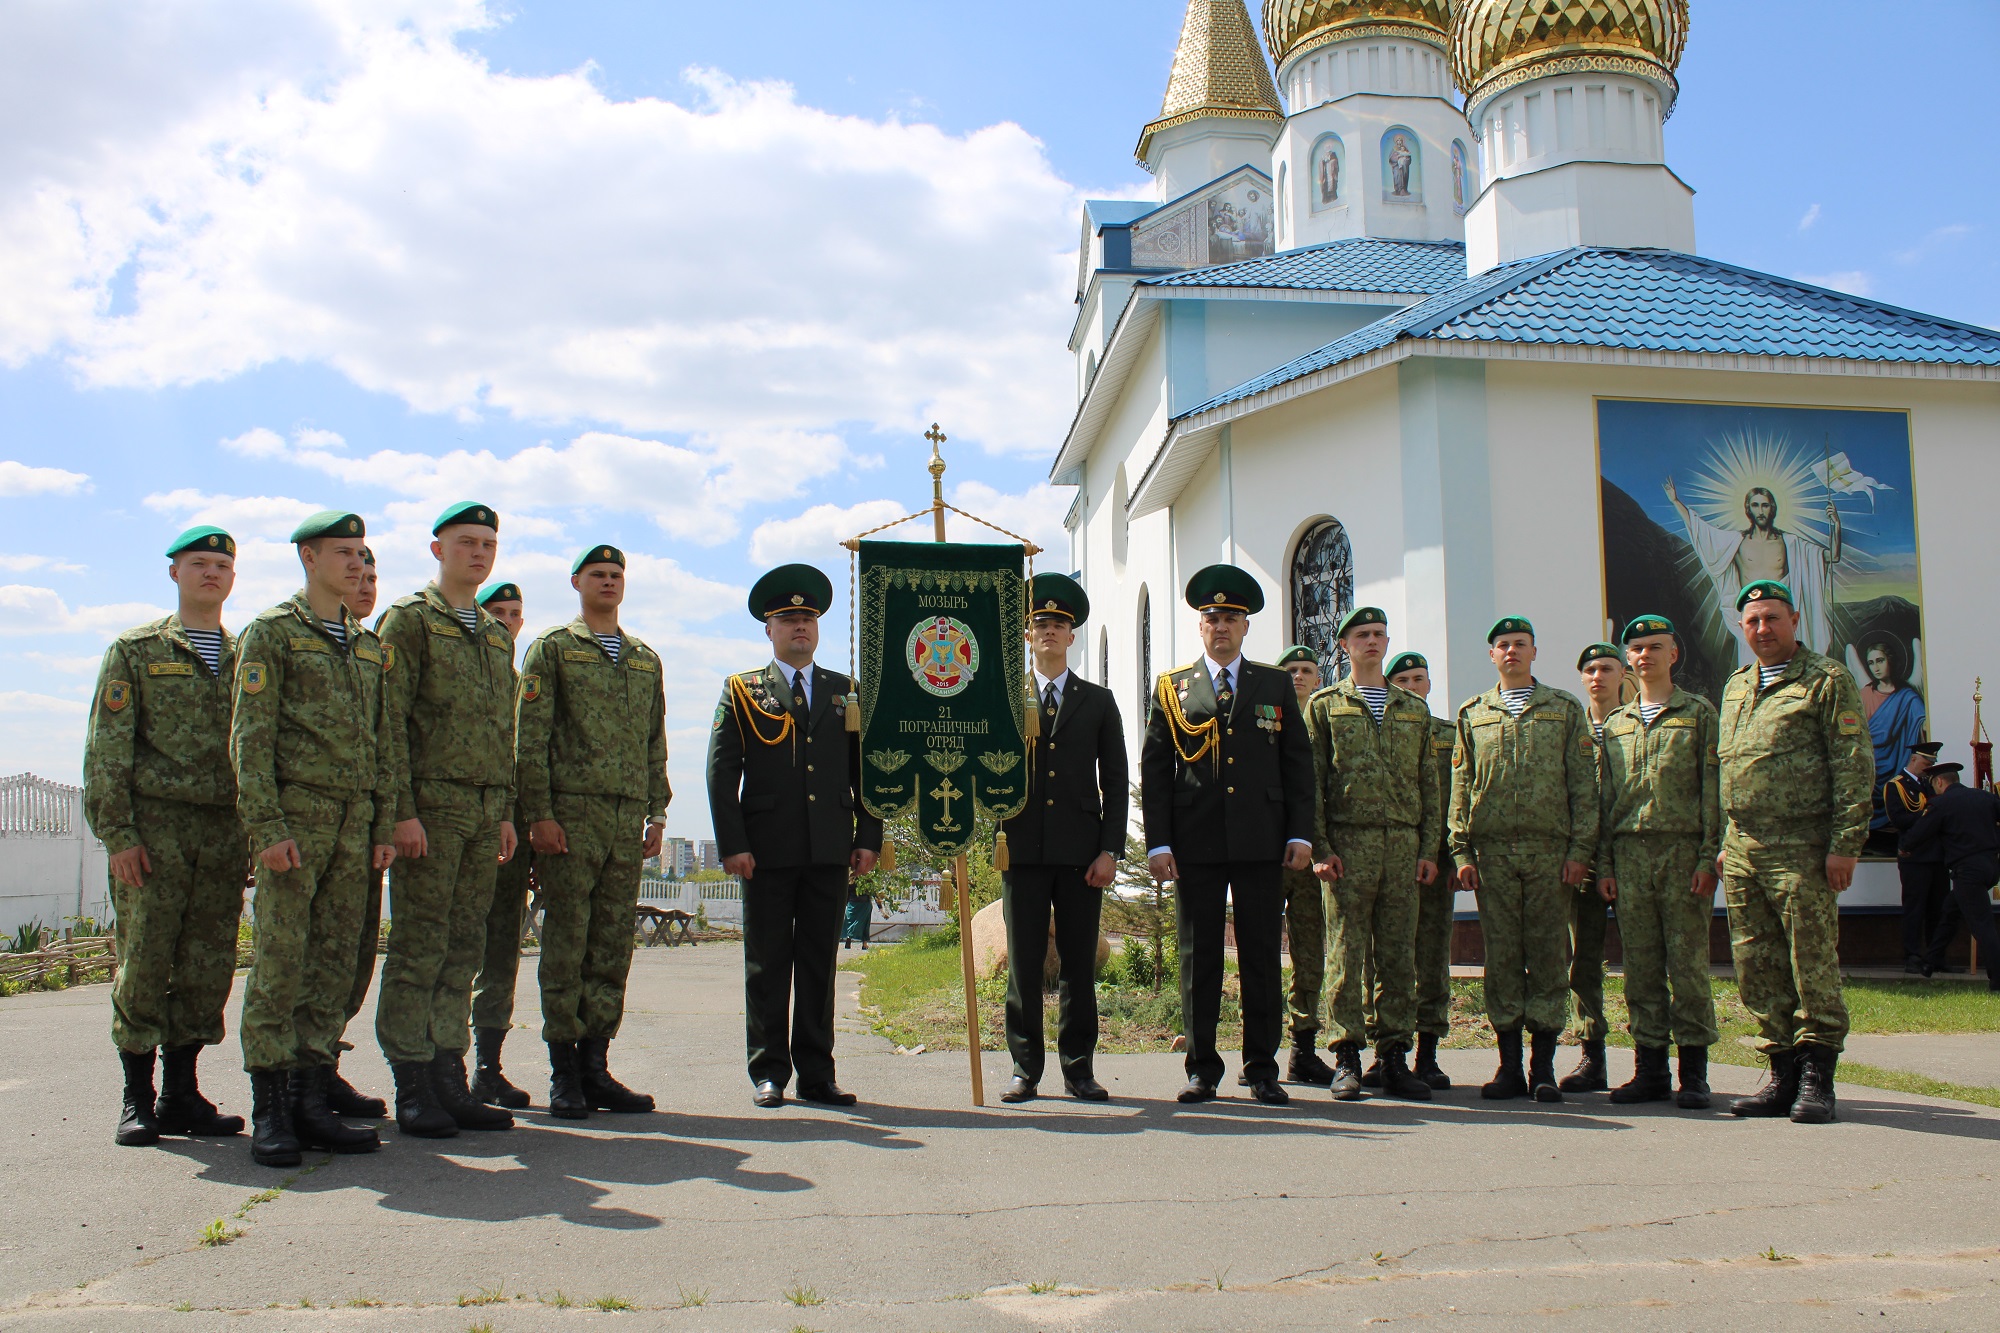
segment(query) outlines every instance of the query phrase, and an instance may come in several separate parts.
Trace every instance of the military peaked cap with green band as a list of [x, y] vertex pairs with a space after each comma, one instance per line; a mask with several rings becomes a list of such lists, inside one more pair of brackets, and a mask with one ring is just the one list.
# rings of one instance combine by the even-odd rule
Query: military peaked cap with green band
[[1758, 580], [1745, 586], [1738, 595], [1735, 608], [1740, 612], [1748, 603], [1765, 600], [1779, 600], [1790, 606], [1795, 606], [1792, 591], [1787, 584], [1774, 580]]
[[189, 551], [200, 551], [225, 555], [233, 557], [236, 553], [236, 544], [231, 536], [219, 527], [206, 525], [189, 528], [174, 539], [165, 554], [170, 559]]
[[1601, 642], [1588, 645], [1581, 653], [1576, 667], [1580, 671], [1591, 662], [1608, 659], [1623, 663], [1624, 659], [1619, 648], [1611, 644]]
[[1301, 661], [1312, 663], [1316, 668], [1320, 665], [1318, 655], [1311, 647], [1304, 645], [1294, 645], [1285, 649], [1277, 659], [1275, 665], [1286, 668], [1291, 662]]
[[1932, 741], [1924, 741], [1910, 747], [1912, 754], [1920, 754], [1934, 759], [1942, 748], [1942, 742]]
[[1248, 615], [1261, 611], [1264, 605], [1264, 594], [1257, 580], [1245, 570], [1226, 563], [1205, 567], [1192, 576], [1186, 585], [1185, 596], [1187, 603], [1198, 611], [1237, 611]]
[[363, 561], [365, 566], [373, 568], [376, 564], [376, 558], [371, 548], [364, 545], [362, 552]]
[[1489, 630], [1487, 640], [1489, 644], [1502, 635], [1519, 633], [1528, 635], [1531, 639], [1535, 637], [1535, 631], [1531, 622], [1524, 617], [1506, 616], [1496, 621]]
[[1386, 615], [1380, 608], [1369, 606], [1355, 607], [1340, 621], [1336, 633], [1336, 638], [1343, 638], [1355, 628], [1371, 625], [1381, 625], [1386, 627], [1388, 623]]
[[793, 612], [808, 612], [816, 616], [824, 614], [831, 602], [832, 584], [822, 571], [808, 564], [795, 563], [778, 567], [766, 573], [752, 587], [748, 600], [749, 613], [758, 621]]
[[1673, 622], [1662, 616], [1648, 614], [1637, 617], [1630, 621], [1621, 633], [1620, 643], [1630, 644], [1634, 639], [1662, 634], [1675, 636], [1676, 632]]
[[1390, 678], [1408, 671], [1416, 669], [1428, 670], [1428, 661], [1422, 654], [1415, 652], [1404, 652], [1391, 661], [1385, 673]]
[[514, 582], [504, 582], [491, 585], [477, 595], [476, 600], [481, 607], [496, 602], [520, 602], [524, 600], [520, 588]]
[[585, 568], [594, 564], [609, 563], [624, 568], [627, 562], [625, 554], [615, 546], [600, 544], [586, 549], [577, 556], [572, 566], [572, 576], [578, 574]]
[[1065, 617], [1078, 626], [1088, 619], [1090, 608], [1089, 599], [1081, 586], [1069, 576], [1058, 573], [1043, 573], [1033, 576], [1029, 594], [1029, 607], [1031, 619], [1049, 615]]
[[348, 511], [329, 510], [320, 511], [301, 522], [291, 534], [290, 541], [295, 544], [326, 537], [361, 537], [366, 535], [365, 523], [359, 515]]
[[498, 514], [492, 507], [476, 501], [461, 501], [445, 509], [434, 522], [432, 530], [434, 534], [446, 526], [464, 524], [487, 526], [497, 533], [499, 522]]

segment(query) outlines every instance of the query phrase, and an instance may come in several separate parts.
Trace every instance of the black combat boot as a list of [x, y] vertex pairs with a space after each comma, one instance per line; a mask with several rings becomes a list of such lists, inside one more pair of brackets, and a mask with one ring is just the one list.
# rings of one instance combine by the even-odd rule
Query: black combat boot
[[1605, 1058], [1605, 1043], [1601, 1039], [1581, 1041], [1581, 1058], [1573, 1070], [1558, 1082], [1557, 1087], [1563, 1092], [1581, 1093], [1606, 1090], [1608, 1086], [1608, 1073]]
[[1291, 1081], [1318, 1086], [1329, 1086], [1334, 1079], [1334, 1070], [1319, 1057], [1316, 1047], [1315, 1034], [1308, 1033], [1295, 1036], [1288, 1063], [1288, 1075]]
[[1623, 1105], [1668, 1100], [1674, 1094], [1667, 1047], [1638, 1046], [1635, 1050], [1635, 1072], [1631, 1080], [1610, 1092], [1610, 1102]]
[[121, 1118], [115, 1132], [115, 1142], [120, 1146], [153, 1146], [161, 1135], [157, 1116], [154, 1077], [155, 1053], [152, 1049], [138, 1054], [119, 1050], [124, 1077]]
[[508, 1028], [475, 1028], [473, 1032], [476, 1052], [476, 1071], [470, 1090], [481, 1101], [509, 1109], [522, 1109], [530, 1105], [530, 1095], [524, 1090], [510, 1083], [502, 1074], [501, 1053]]
[[576, 1044], [578, 1055], [580, 1088], [591, 1109], [623, 1113], [645, 1113], [655, 1110], [655, 1099], [649, 1094], [639, 1093], [627, 1087], [612, 1076], [608, 1068], [609, 1037], [581, 1038]]
[[1737, 1099], [1730, 1105], [1732, 1114], [1747, 1117], [1776, 1117], [1788, 1115], [1797, 1098], [1800, 1078], [1798, 1050], [1773, 1051], [1769, 1056], [1771, 1073], [1766, 1084], [1751, 1096]]
[[580, 1120], [589, 1117], [590, 1105], [580, 1083], [578, 1042], [548, 1041], [548, 1049], [551, 1073], [549, 1103], [550, 1115], [559, 1118]]
[[506, 1130], [514, 1127], [513, 1117], [504, 1109], [489, 1105], [474, 1095], [468, 1086], [463, 1053], [438, 1050], [431, 1061], [431, 1085], [439, 1105], [462, 1130]]
[[1428, 1083], [1410, 1071], [1406, 1063], [1407, 1052], [1401, 1045], [1386, 1045], [1377, 1049], [1377, 1058], [1382, 1070], [1383, 1088], [1390, 1096], [1405, 1100], [1432, 1101], [1432, 1091]]
[[1359, 1046], [1353, 1042], [1342, 1042], [1331, 1049], [1335, 1057], [1330, 1087], [1333, 1100], [1356, 1100], [1361, 1097], [1362, 1079], [1359, 1057]]
[[1553, 1103], [1564, 1100], [1552, 1068], [1554, 1056], [1559, 1043], [1560, 1033], [1551, 1031], [1531, 1033], [1528, 1079], [1535, 1101]]
[[289, 1076], [286, 1070], [250, 1071], [249, 1076], [252, 1090], [251, 1145], [253, 1160], [261, 1165], [280, 1168], [298, 1166], [301, 1161], [302, 1147], [293, 1127], [288, 1086]]
[[1495, 1037], [1500, 1059], [1494, 1079], [1482, 1085], [1481, 1098], [1489, 1100], [1509, 1100], [1527, 1095], [1529, 1088], [1522, 1066], [1522, 1033], [1517, 1030], [1496, 1032]]
[[1707, 1080], [1708, 1050], [1707, 1046], [1680, 1046], [1678, 1050], [1679, 1076], [1679, 1090], [1675, 1098], [1677, 1106], [1683, 1109], [1705, 1109], [1711, 1106], [1711, 1091]]
[[388, 1107], [383, 1099], [363, 1094], [353, 1087], [339, 1071], [339, 1053], [336, 1052], [329, 1085], [328, 1107], [333, 1113], [342, 1117], [379, 1120], [387, 1117]]
[[348, 1125], [329, 1108], [328, 1097], [332, 1074], [332, 1065], [316, 1065], [292, 1070], [288, 1079], [293, 1129], [302, 1147], [346, 1154], [373, 1152], [379, 1147], [379, 1138], [374, 1127]]
[[1438, 1064], [1437, 1057], [1439, 1038], [1433, 1034], [1419, 1034], [1416, 1056], [1413, 1069], [1414, 1074], [1421, 1079], [1434, 1091], [1449, 1089], [1452, 1085], [1451, 1080]]
[[1795, 1124], [1824, 1124], [1836, 1120], [1835, 1076], [1839, 1053], [1822, 1045], [1812, 1044], [1799, 1047], [1799, 1067], [1796, 1099], [1789, 1112], [1789, 1117]]
[[1365, 1089], [1378, 1090], [1383, 1087], [1383, 1068], [1379, 1053], [1371, 1056], [1370, 1062], [1360, 1074], [1360, 1086]]
[[440, 1105], [430, 1077], [430, 1065], [425, 1062], [403, 1062], [390, 1065], [396, 1089], [395, 1117], [399, 1131], [405, 1135], [428, 1138], [447, 1138], [456, 1136], [459, 1131], [457, 1121]]
[[197, 1062], [201, 1049], [200, 1044], [162, 1050], [161, 1092], [157, 1104], [159, 1127], [162, 1133], [192, 1136], [230, 1136], [241, 1132], [245, 1125], [241, 1116], [222, 1114], [198, 1089]]

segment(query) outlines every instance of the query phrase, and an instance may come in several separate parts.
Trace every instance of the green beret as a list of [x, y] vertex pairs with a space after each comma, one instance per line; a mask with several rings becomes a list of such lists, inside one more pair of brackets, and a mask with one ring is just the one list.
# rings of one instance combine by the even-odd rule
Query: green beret
[[1385, 673], [1390, 678], [1414, 669], [1428, 670], [1428, 661], [1422, 654], [1414, 652], [1403, 652], [1391, 661]]
[[295, 528], [289, 540], [295, 544], [330, 536], [366, 536], [365, 523], [359, 515], [348, 511], [322, 510], [306, 519]]
[[626, 567], [626, 556], [620, 549], [610, 545], [597, 545], [586, 549], [577, 556], [572, 566], [572, 576], [578, 574], [589, 565], [604, 563], [615, 564], [621, 568]]
[[1074, 626], [1087, 621], [1090, 608], [1089, 599], [1080, 585], [1069, 576], [1057, 573], [1042, 573], [1034, 576], [1029, 591], [1029, 611], [1031, 620], [1047, 615], [1067, 617]]
[[1289, 647], [1277, 658], [1276, 665], [1282, 668], [1296, 661], [1311, 662], [1317, 669], [1320, 664], [1318, 655], [1314, 649], [1305, 645], [1294, 645]]
[[1535, 630], [1530, 621], [1523, 617], [1507, 616], [1496, 621], [1489, 630], [1487, 641], [1489, 645], [1496, 639], [1505, 634], [1527, 634], [1532, 639], [1535, 635]]
[[518, 585], [512, 582], [503, 582], [491, 585], [476, 596], [476, 602], [483, 607], [495, 602], [520, 602], [524, 600]]
[[175, 538], [166, 551], [166, 556], [171, 559], [184, 552], [192, 550], [221, 554], [233, 557], [236, 553], [236, 544], [231, 536], [223, 529], [209, 525], [191, 527]]
[[1627, 645], [1636, 638], [1658, 635], [1675, 635], [1676, 631], [1671, 621], [1662, 616], [1648, 614], [1634, 618], [1621, 633], [1620, 642]]
[[749, 610], [755, 619], [765, 620], [778, 615], [802, 611], [818, 616], [823, 614], [831, 604], [832, 584], [823, 572], [808, 564], [796, 563], [781, 566], [766, 573], [752, 587], [748, 601]]
[[1735, 607], [1740, 613], [1748, 603], [1763, 600], [1779, 600], [1790, 606], [1795, 606], [1792, 592], [1786, 583], [1774, 580], [1758, 580], [1745, 586], [1738, 595]]
[[361, 552], [364, 566], [369, 567], [373, 567], [377, 564], [375, 555], [370, 547], [364, 545]]
[[1336, 633], [1336, 638], [1344, 638], [1352, 630], [1359, 627], [1371, 625], [1381, 625], [1386, 627], [1388, 623], [1386, 615], [1380, 608], [1368, 606], [1354, 608], [1340, 621]]
[[1233, 565], [1222, 563], [1204, 568], [1191, 577], [1185, 587], [1186, 602], [1197, 611], [1232, 610], [1249, 615], [1261, 611], [1264, 605], [1264, 595], [1261, 586], [1251, 574]]
[[446, 526], [458, 524], [466, 524], [487, 526], [497, 533], [499, 520], [497, 514], [492, 507], [476, 501], [462, 501], [452, 505], [443, 511], [434, 522], [432, 530], [434, 534]]
[[1580, 672], [1585, 666], [1594, 661], [1607, 659], [1616, 661], [1623, 665], [1624, 660], [1619, 648], [1608, 643], [1598, 642], [1587, 646], [1581, 653], [1577, 662], [1577, 668]]

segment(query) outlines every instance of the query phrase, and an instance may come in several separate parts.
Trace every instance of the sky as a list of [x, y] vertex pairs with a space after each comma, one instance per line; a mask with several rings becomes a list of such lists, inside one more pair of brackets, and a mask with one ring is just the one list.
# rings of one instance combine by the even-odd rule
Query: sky
[[[838, 540], [928, 502], [926, 426], [943, 425], [948, 499], [1058, 550], [1070, 491], [1043, 484], [1075, 402], [1068, 353], [1079, 204], [1087, 197], [1150, 197], [1131, 147], [1160, 102], [1184, 7], [1176, 0], [1017, 1], [996, 24], [989, 9], [883, 0], [861, 5], [604, 0], [10, 0], [0, 11], [0, 769], [76, 781], [96, 664], [109, 638], [172, 607], [161, 550], [184, 525], [218, 521], [242, 542], [232, 628], [297, 588], [298, 566], [283, 538], [303, 514], [334, 505], [366, 514], [388, 596], [429, 578], [429, 522], [450, 501], [476, 497], [503, 513], [500, 574], [524, 585], [531, 633], [575, 613], [565, 572], [576, 549], [610, 540], [633, 555], [625, 622], [668, 662], [673, 834], [710, 836], [701, 776], [707, 724], [724, 672], [758, 665], [769, 651], [743, 600], [757, 573], [782, 560], [810, 559], [846, 586]], [[1986, 54], [2000, 46], [2000, 7], [1978, 0], [1927, 4], [1920, 42], [1859, 0], [1696, 0], [1680, 108], [1667, 129], [1669, 163], [1694, 187], [1702, 253], [1977, 324], [2000, 325], [2000, 288], [1980, 127], [1988, 121]], [[828, 616], [821, 662], [845, 667], [845, 603]]]

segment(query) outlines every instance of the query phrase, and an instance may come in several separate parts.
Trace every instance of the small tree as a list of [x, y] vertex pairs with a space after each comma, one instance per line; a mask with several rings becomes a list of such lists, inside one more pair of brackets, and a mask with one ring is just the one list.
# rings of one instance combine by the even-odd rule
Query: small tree
[[[1178, 963], [1177, 924], [1172, 893], [1166, 884], [1156, 883], [1151, 875], [1142, 834], [1128, 828], [1125, 849], [1106, 908], [1107, 927], [1114, 927], [1128, 939], [1123, 962], [1129, 984], [1149, 986], [1156, 994]], [[1136, 792], [1133, 799], [1135, 812], [1140, 808]], [[1140, 941], [1136, 952], [1131, 942]]]

